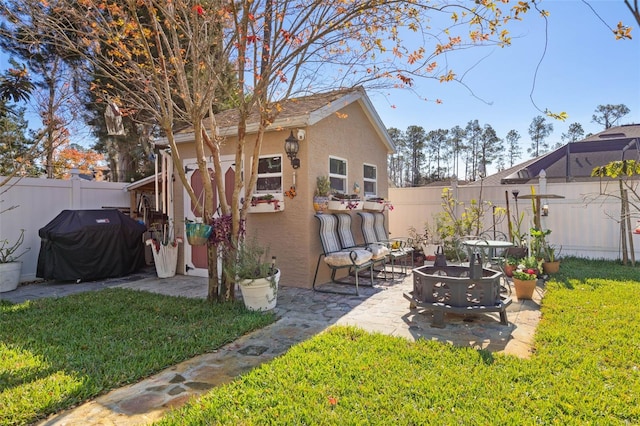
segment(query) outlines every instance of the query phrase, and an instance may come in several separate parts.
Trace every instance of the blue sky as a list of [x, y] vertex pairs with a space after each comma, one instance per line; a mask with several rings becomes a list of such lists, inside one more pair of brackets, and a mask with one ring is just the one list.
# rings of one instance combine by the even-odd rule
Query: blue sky
[[[550, 119], [555, 129], [546, 141], [554, 145], [572, 122], [580, 122], [587, 134], [602, 131], [603, 127], [590, 121], [597, 106], [603, 104], [625, 104], [631, 111], [618, 124], [640, 123], [640, 30], [622, 0], [605, 0], [589, 2], [599, 15], [614, 29], [619, 21], [633, 27], [631, 40], [616, 40], [612, 33], [581, 0], [546, 0], [540, 6], [550, 12], [547, 53], [540, 67], [533, 96], [534, 102], [543, 110], [548, 109], [554, 112], [566, 111], [570, 117], [564, 122]], [[430, 99], [441, 99], [444, 103], [425, 102], [413, 93], [399, 89], [368, 93], [385, 126], [404, 130], [411, 125], [421, 126], [428, 131], [440, 128], [449, 129], [456, 125], [463, 127], [471, 120], [478, 119], [481, 125], [491, 124], [502, 139], [513, 128], [521, 134], [520, 144], [523, 148], [523, 159], [529, 158], [526, 149], [530, 144], [528, 129], [533, 118], [540, 114], [530, 99], [535, 69], [544, 49], [544, 22], [535, 11], [530, 11], [524, 21], [510, 27], [513, 39], [511, 47], [472, 49], [449, 56], [448, 61], [459, 75], [481, 58], [486, 57], [465, 76], [464, 82], [482, 99], [491, 105], [475, 98], [461, 85], [427, 80], [417, 81], [414, 88], [420, 96]]]
[[[579, 0], [544, 0], [540, 6], [550, 12], [547, 52], [540, 66], [532, 98], [541, 110], [548, 109], [555, 112], [566, 111], [569, 116], [565, 122], [553, 120], [554, 130], [547, 141], [552, 145], [560, 141], [560, 137], [572, 122], [580, 122], [587, 134], [602, 131], [602, 126], [590, 121], [597, 106], [603, 104], [624, 104], [632, 110], [619, 124], [640, 123], [640, 30], [622, 0], [590, 0], [589, 3], [609, 26], [615, 27], [620, 20], [633, 27], [633, 40], [616, 40], [610, 31], [584, 2]], [[440, 128], [449, 129], [456, 125], [464, 126], [471, 120], [478, 119], [481, 125], [491, 124], [502, 139], [513, 128], [520, 133], [524, 159], [529, 158], [525, 150], [530, 144], [528, 129], [533, 117], [543, 114], [536, 109], [530, 98], [535, 69], [542, 55], [545, 43], [544, 22], [535, 11], [530, 11], [522, 22], [511, 23], [512, 46], [505, 48], [490, 48], [470, 49], [448, 55], [447, 60], [459, 75], [474, 66], [465, 76], [464, 81], [479, 99], [475, 97], [464, 87], [455, 83], [441, 83], [431, 80], [417, 80], [413, 89], [418, 93], [397, 89], [368, 93], [385, 126], [404, 130], [411, 125], [421, 126], [428, 131]], [[426, 102], [420, 98], [441, 99], [444, 103]], [[86, 135], [75, 135], [81, 142]], [[1, 55], [2, 62], [6, 62], [6, 55]], [[90, 145], [92, 141], [88, 139], [83, 144]]]

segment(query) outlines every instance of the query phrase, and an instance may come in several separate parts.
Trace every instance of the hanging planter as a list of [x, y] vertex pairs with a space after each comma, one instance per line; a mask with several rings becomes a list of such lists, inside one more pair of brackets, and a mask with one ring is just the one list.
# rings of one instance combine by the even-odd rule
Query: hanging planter
[[207, 224], [190, 222], [186, 222], [186, 234], [188, 243], [193, 246], [200, 246], [206, 244], [212, 232], [213, 228], [212, 226]]

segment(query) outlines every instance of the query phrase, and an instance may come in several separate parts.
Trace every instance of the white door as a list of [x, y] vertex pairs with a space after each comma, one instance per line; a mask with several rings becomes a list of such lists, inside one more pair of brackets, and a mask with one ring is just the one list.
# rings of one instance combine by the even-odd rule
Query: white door
[[[205, 277], [208, 277], [207, 256], [207, 246], [192, 246], [185, 241], [184, 259], [185, 263], [185, 275]], [[221, 161], [223, 176], [223, 181], [227, 201], [230, 205], [235, 181], [235, 164], [233, 156], [222, 156]], [[199, 197], [204, 202], [203, 178], [197, 166], [195, 159], [184, 160], [186, 176], [194, 191]], [[185, 219], [196, 220], [196, 208], [185, 190], [184, 201], [184, 205]], [[214, 205], [219, 206], [217, 192], [214, 184]], [[213, 180], [214, 174], [213, 164], [208, 164], [211, 179]]]

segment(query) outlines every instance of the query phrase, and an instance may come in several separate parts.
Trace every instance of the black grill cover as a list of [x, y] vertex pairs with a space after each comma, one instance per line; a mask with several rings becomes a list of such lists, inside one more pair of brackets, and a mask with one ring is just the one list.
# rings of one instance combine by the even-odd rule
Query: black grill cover
[[135, 272], [145, 264], [144, 248], [142, 237], [146, 227], [119, 211], [106, 210], [65, 210], [39, 231], [41, 242], [36, 275], [47, 280], [90, 280], [123, 276]]

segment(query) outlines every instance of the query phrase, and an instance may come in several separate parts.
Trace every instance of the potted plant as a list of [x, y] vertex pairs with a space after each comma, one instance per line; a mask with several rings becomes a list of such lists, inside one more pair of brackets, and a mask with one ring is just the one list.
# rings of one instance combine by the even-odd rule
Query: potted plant
[[211, 225], [203, 223], [201, 218], [197, 218], [196, 221], [186, 220], [185, 223], [185, 232], [187, 239], [188, 243], [193, 246], [200, 246], [206, 244], [214, 228]]
[[26, 253], [30, 249], [28, 248], [16, 255], [16, 253], [24, 241], [24, 229], [21, 229], [20, 235], [15, 243], [11, 244], [8, 239], [0, 240], [0, 292], [5, 292], [15, 290], [18, 286], [20, 278], [21, 268], [22, 263], [18, 259]]
[[271, 257], [271, 261], [267, 261], [267, 256], [268, 250], [258, 245], [255, 239], [248, 241], [243, 241], [237, 251], [237, 255], [233, 262], [225, 267], [229, 276], [235, 276], [241, 291], [244, 303], [248, 310], [265, 311], [275, 308], [277, 301], [277, 294], [280, 271], [275, 265], [275, 256]]
[[550, 244], [546, 244], [543, 249], [544, 256], [544, 260], [542, 263], [542, 268], [545, 274], [549, 274], [558, 273], [560, 265], [559, 254], [561, 250]]
[[248, 210], [249, 213], [267, 213], [280, 212], [284, 210], [285, 205], [284, 200], [284, 196], [282, 193], [278, 193], [274, 194], [269, 193], [265, 194], [252, 196]]
[[331, 197], [328, 204], [328, 210], [362, 210], [363, 204], [358, 194], [352, 194], [335, 193]]
[[513, 281], [516, 293], [518, 300], [528, 299], [532, 299], [534, 290], [535, 290], [537, 282], [537, 274], [536, 270], [529, 268], [530, 269], [521, 268], [522, 264], [513, 272]]
[[316, 180], [316, 188], [314, 193], [313, 204], [315, 211], [320, 214], [327, 210], [331, 192], [331, 188], [330, 181], [328, 176], [318, 176]]
[[365, 200], [363, 204], [363, 210], [376, 211], [380, 212], [385, 210], [387, 207], [391, 212], [394, 208], [393, 205], [388, 201], [381, 197], [370, 197]]
[[178, 245], [184, 241], [181, 237], [175, 237], [174, 233], [173, 226], [168, 224], [153, 223], [149, 228], [151, 237], [144, 242], [151, 247], [156, 271], [159, 278], [166, 278], [173, 277], [176, 272], [178, 257]]
[[509, 256], [505, 258], [504, 268], [504, 272], [507, 277], [511, 277], [513, 276], [513, 272], [516, 270], [518, 265], [520, 261], [521, 260], [517, 258], [512, 256]]
[[518, 259], [524, 258], [527, 254], [526, 239], [526, 234], [521, 231], [522, 224], [524, 219], [524, 211], [518, 216], [514, 215], [513, 218], [514, 218], [513, 222], [510, 222], [510, 236], [514, 246], [506, 249], [505, 253], [508, 257], [512, 257]]

